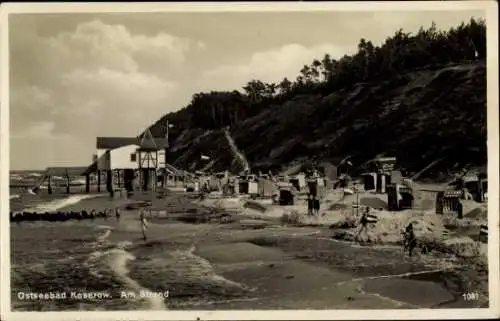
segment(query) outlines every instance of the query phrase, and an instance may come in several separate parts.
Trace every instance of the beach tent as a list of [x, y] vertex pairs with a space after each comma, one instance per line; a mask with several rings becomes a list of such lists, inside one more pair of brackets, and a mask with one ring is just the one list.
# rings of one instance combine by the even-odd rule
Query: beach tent
[[332, 164], [328, 162], [325, 162], [320, 164], [320, 168], [321, 166], [323, 169], [324, 174], [325, 178], [331, 181], [333, 181], [337, 180], [338, 177], [337, 172], [337, 167]]
[[390, 176], [390, 180], [392, 184], [402, 184], [403, 182], [403, 177], [401, 171], [391, 171]]
[[221, 183], [219, 179], [214, 175], [212, 175], [207, 178], [207, 183], [209, 191], [216, 191], [220, 190]]
[[272, 181], [264, 178], [260, 178], [258, 181], [258, 194], [262, 197], [270, 197], [273, 195], [278, 193], [278, 188], [276, 184]]
[[238, 179], [238, 193], [241, 194], [248, 194], [249, 190], [249, 182], [245, 179]]
[[258, 195], [259, 191], [258, 186], [258, 182], [254, 181], [248, 181], [248, 194], [253, 195]]
[[397, 211], [405, 209], [413, 208], [414, 203], [414, 199], [413, 190], [404, 185], [398, 184], [392, 184], [387, 186], [388, 202], [388, 206], [389, 210], [393, 211]]

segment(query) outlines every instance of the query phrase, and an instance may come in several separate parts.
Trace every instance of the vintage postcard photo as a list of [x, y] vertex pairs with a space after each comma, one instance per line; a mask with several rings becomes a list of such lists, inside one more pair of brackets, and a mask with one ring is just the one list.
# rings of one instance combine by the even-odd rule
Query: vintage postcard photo
[[477, 318], [498, 316], [498, 183], [498, 23], [496, 3], [479, 1], [443, 2], [332, 3], [92, 4], [8, 4], [1, 7], [2, 57], [1, 154], [2, 178], [2, 316], [8, 320], [45, 318], [116, 319], [208, 320], [293, 319]]

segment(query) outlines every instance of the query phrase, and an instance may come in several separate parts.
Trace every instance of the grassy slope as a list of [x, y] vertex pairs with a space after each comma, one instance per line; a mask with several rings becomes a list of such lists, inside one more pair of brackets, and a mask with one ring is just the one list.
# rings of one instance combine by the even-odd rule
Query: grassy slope
[[[286, 166], [300, 161], [315, 159], [335, 162], [347, 155], [352, 155], [356, 164], [360, 164], [377, 155], [382, 154], [398, 157], [401, 166], [415, 173], [437, 158], [448, 156], [428, 174], [434, 177], [445, 168], [460, 167], [466, 164], [482, 165], [486, 164], [486, 83], [484, 62], [466, 63], [417, 70], [389, 80], [369, 83], [359, 83], [352, 87], [325, 95], [315, 94], [297, 96], [279, 105], [270, 106], [258, 115], [232, 127], [231, 133], [238, 147], [247, 157], [251, 166]], [[212, 169], [219, 170], [231, 164], [233, 169], [237, 167], [222, 131], [206, 132], [197, 128], [178, 136], [174, 143], [175, 149], [172, 154], [174, 165], [191, 169], [204, 167], [200, 161], [200, 153], [209, 153], [217, 158]]]

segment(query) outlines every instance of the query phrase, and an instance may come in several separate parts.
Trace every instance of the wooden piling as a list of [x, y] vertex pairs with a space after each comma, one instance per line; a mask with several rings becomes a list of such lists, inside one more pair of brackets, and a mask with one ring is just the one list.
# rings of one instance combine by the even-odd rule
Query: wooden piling
[[142, 187], [143, 191], [147, 191], [148, 190], [149, 180], [148, 170], [147, 168], [143, 168], [142, 171], [142, 181], [143, 185]]
[[85, 192], [88, 193], [90, 192], [90, 176], [91, 175], [87, 174], [85, 176]]
[[100, 192], [101, 190], [101, 171], [98, 170], [97, 173], [97, 192]]
[[121, 176], [120, 174], [121, 170], [117, 170], [116, 172], [117, 178], [117, 185], [120, 189], [122, 187], [121, 182]]
[[106, 188], [111, 197], [115, 196], [114, 195], [113, 182], [113, 175], [112, 170], [107, 170], [106, 173]]
[[53, 192], [51, 184], [51, 176], [49, 176], [47, 177], [48, 181], [48, 193], [50, 196]]
[[68, 174], [66, 177], [67, 182], [66, 183], [66, 193], [69, 194], [70, 194], [70, 178]]

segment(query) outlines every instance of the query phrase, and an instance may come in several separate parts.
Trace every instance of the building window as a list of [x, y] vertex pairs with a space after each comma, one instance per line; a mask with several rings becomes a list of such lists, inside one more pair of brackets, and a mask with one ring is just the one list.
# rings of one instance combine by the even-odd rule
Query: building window
[[132, 153], [130, 156], [130, 161], [132, 162], [136, 162], [137, 160], [137, 158], [136, 153]]

